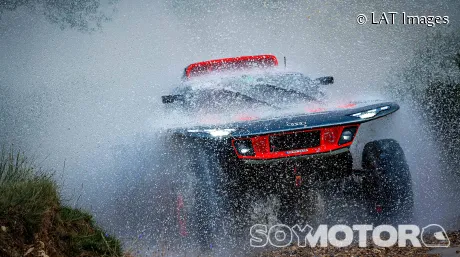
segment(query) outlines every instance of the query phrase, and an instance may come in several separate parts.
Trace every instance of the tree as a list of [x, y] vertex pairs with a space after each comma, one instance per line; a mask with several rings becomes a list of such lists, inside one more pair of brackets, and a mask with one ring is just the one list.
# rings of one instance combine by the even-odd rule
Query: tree
[[[20, 7], [26, 7], [35, 12], [36, 13], [43, 14], [51, 23], [56, 24], [62, 29], [70, 28], [85, 32], [91, 32], [101, 29], [102, 23], [110, 20], [110, 16], [102, 11], [100, 0], [0, 0], [0, 17], [6, 11], [13, 11]], [[116, 0], [111, 0], [106, 4], [113, 5]]]

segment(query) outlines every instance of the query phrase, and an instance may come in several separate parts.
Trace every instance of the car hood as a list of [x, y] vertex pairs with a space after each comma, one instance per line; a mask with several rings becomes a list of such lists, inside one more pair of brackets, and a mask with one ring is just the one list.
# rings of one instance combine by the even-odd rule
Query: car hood
[[[207, 138], [241, 137], [289, 131], [303, 129], [310, 129], [333, 126], [364, 123], [391, 114], [399, 109], [399, 105], [393, 102], [375, 100], [374, 101], [351, 102], [344, 105], [332, 107], [320, 107], [308, 110], [300, 114], [285, 114], [281, 112], [281, 114], [263, 118], [254, 118], [215, 125], [201, 125], [175, 129], [174, 132], [187, 136]], [[374, 109], [378, 110], [375, 116], [363, 118], [351, 115], [361, 113]]]

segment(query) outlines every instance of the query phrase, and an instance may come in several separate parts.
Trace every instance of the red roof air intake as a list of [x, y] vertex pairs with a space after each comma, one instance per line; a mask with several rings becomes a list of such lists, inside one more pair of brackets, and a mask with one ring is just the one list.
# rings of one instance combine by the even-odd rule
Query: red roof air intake
[[254, 56], [244, 56], [212, 60], [195, 63], [188, 65], [185, 69], [185, 78], [195, 77], [217, 71], [237, 70], [241, 69], [260, 68], [273, 67], [278, 65], [278, 59], [273, 55], [258, 55]]

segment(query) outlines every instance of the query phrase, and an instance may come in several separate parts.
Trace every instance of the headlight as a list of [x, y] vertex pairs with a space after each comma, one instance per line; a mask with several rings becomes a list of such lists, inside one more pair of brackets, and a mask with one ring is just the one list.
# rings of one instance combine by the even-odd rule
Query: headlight
[[353, 114], [350, 115], [354, 117], [360, 117], [358, 118], [364, 119], [371, 118], [375, 116], [381, 111], [386, 110], [390, 108], [390, 106], [385, 106], [374, 109], [368, 110], [366, 111]]
[[234, 143], [236, 150], [240, 155], [247, 156], [253, 156], [254, 154], [253, 146], [252, 145], [252, 141], [249, 139], [246, 139], [242, 140], [235, 140]]
[[218, 137], [227, 136], [234, 131], [236, 130], [234, 129], [206, 129], [204, 131], [210, 134], [215, 137]]
[[340, 145], [353, 141], [355, 135], [357, 130], [357, 127], [348, 127], [343, 129], [341, 136], [338, 143]]
[[235, 129], [206, 129], [202, 130], [196, 129], [190, 129], [186, 131], [193, 133], [202, 132], [204, 132], [209, 133], [211, 136], [216, 137], [221, 137], [230, 135], [231, 133], [235, 131]]

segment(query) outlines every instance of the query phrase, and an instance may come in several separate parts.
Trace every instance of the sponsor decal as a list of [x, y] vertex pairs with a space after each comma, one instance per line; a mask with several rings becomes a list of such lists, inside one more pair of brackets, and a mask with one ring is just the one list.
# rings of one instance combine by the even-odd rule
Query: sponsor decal
[[296, 150], [286, 151], [286, 154], [292, 154], [297, 153], [308, 152], [308, 149], [298, 149], [300, 150]]
[[285, 124], [288, 126], [307, 126], [307, 123], [305, 122], [289, 122]]

